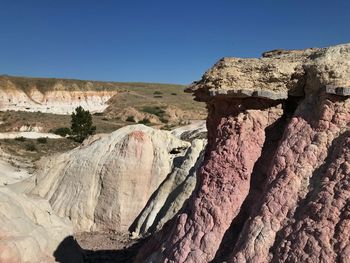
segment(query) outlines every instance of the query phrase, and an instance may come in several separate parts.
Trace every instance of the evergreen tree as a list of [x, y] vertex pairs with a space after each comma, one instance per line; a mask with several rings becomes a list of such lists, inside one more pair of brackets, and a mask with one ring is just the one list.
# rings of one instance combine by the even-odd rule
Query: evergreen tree
[[72, 135], [75, 140], [79, 142], [83, 142], [85, 138], [86, 138], [90, 135], [91, 135], [95, 132], [96, 128], [97, 127], [93, 126], [92, 117], [91, 113], [87, 110], [85, 110], [80, 106], [75, 109], [75, 110], [76, 111], [71, 114], [71, 127]]

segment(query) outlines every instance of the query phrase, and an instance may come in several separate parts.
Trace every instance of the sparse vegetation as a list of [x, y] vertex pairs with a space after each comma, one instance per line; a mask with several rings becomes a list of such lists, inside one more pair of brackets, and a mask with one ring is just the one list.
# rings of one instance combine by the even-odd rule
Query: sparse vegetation
[[126, 121], [131, 122], [136, 122], [135, 118], [133, 117], [135, 116], [128, 116], [126, 119]]
[[83, 142], [85, 138], [86, 138], [90, 135], [91, 135], [96, 131], [96, 127], [94, 125], [93, 127], [92, 117], [91, 113], [87, 110], [85, 110], [80, 106], [75, 109], [75, 112], [72, 113], [71, 118], [71, 134], [75, 141], [79, 142]]
[[[59, 83], [65, 91], [81, 90], [102, 91], [117, 91], [117, 94], [108, 101], [109, 106], [104, 113], [94, 113], [92, 117], [97, 132], [108, 133], [133, 122], [125, 119], [130, 115], [135, 115], [130, 111], [125, 113], [125, 109], [132, 108], [142, 112], [142, 108], [147, 107], [158, 107], [164, 110], [171, 105], [174, 110], [178, 109], [182, 112], [185, 112], [189, 119], [200, 119], [205, 118], [206, 112], [204, 103], [194, 102], [192, 95], [184, 92], [186, 86], [182, 85], [150, 83], [135, 83], [88, 81], [81, 80], [63, 79], [30, 78], [22, 77], [0, 76], [0, 82], [6, 83], [9, 81], [13, 83], [9, 88], [14, 87], [21, 89], [26, 93], [31, 96], [33, 87], [37, 87], [39, 91], [45, 93], [52, 90], [55, 85]], [[70, 115], [62, 115], [39, 112], [11, 111], [0, 112], [0, 119], [4, 122], [0, 127], [0, 132], [4, 132], [13, 131], [24, 125], [35, 127], [41, 127], [43, 132], [54, 132], [62, 136], [69, 135], [69, 132], [61, 133], [62, 130], [54, 131], [60, 128], [71, 126], [71, 119]], [[160, 116], [157, 117], [163, 122], [155, 125], [161, 129], [166, 123], [172, 125], [177, 125], [182, 119], [176, 119], [166, 120]], [[139, 116], [136, 120], [138, 123]], [[153, 121], [152, 118], [148, 118]]]
[[37, 142], [42, 144], [46, 144], [47, 142], [47, 138], [45, 137], [41, 137], [37, 139]]
[[151, 124], [150, 120], [147, 118], [145, 118], [141, 120], [137, 123], [147, 125]]
[[22, 142], [23, 142], [27, 139], [26, 138], [22, 136], [20, 137], [16, 137], [15, 140]]
[[154, 106], [146, 106], [142, 108], [143, 113], [144, 112], [158, 116], [160, 118], [164, 117], [164, 116], [166, 112], [164, 107]]
[[[1, 149], [8, 153], [12, 155], [23, 157], [28, 159], [32, 161], [36, 161], [41, 158], [41, 157], [60, 152], [64, 152], [74, 148], [80, 144], [72, 140], [67, 138], [57, 139], [52, 139], [48, 138], [46, 143], [38, 143], [37, 139], [28, 139], [24, 142], [19, 141], [14, 139], [0, 139]], [[31, 146], [34, 145], [35, 149]]]
[[31, 140], [30, 142], [26, 143], [25, 148], [27, 151], [37, 151], [37, 147], [35, 145]]
[[66, 137], [67, 135], [71, 135], [71, 131], [70, 128], [66, 127], [61, 127], [59, 128], [58, 128], [54, 130], [53, 131], [54, 134], [59, 135], [63, 137]]

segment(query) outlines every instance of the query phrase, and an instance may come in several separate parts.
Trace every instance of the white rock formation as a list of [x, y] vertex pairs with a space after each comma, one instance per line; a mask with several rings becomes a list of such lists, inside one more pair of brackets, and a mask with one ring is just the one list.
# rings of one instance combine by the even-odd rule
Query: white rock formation
[[5, 153], [0, 147], [0, 186], [12, 184], [23, 180], [31, 176], [31, 174], [29, 170], [33, 170], [33, 165], [28, 161], [23, 158], [17, 157], [18, 156], [13, 156], [7, 153]]
[[127, 126], [107, 135], [97, 135], [91, 138], [80, 147], [63, 154], [42, 160], [42, 168], [37, 175], [37, 184], [30, 192], [39, 195], [49, 200], [53, 208], [59, 216], [68, 216], [73, 223], [75, 231], [103, 230], [110, 230], [126, 231], [134, 220], [144, 207], [151, 195], [171, 172], [174, 158], [183, 155], [190, 144], [180, 140], [166, 131], [157, 130], [141, 125]]
[[46, 113], [63, 114], [70, 114], [74, 111], [76, 107], [81, 106], [85, 109], [91, 112], [103, 112], [108, 106], [107, 101], [117, 92], [111, 91], [91, 91], [77, 90], [69, 91], [65, 90], [65, 87], [58, 83], [47, 92], [43, 93], [34, 87], [27, 93], [8, 82], [5, 88], [0, 86], [0, 110], [3, 111], [9, 110], [34, 112], [38, 111]]
[[19, 133], [20, 132], [41, 132], [43, 131], [43, 127], [39, 126], [24, 125], [18, 128]]
[[204, 138], [206, 138], [207, 133], [206, 122], [205, 120], [196, 120], [198, 121], [193, 121], [188, 125], [183, 126], [176, 128], [171, 131], [172, 134], [179, 138], [183, 140], [191, 141], [195, 139]]
[[158, 230], [180, 210], [185, 202], [194, 190], [196, 183], [196, 172], [202, 162], [206, 140], [196, 139], [192, 141], [192, 145], [187, 151], [184, 157], [179, 158], [179, 160], [174, 161], [174, 168], [164, 181], [155, 192], [150, 199], [147, 204], [130, 229], [134, 238]]
[[17, 138], [22, 137], [30, 139], [45, 138], [58, 139], [63, 138], [62, 136], [51, 133], [33, 132], [3, 132], [5, 133], [0, 133], [0, 139], [13, 139]]
[[[62, 241], [73, 232], [73, 228], [68, 219], [61, 218], [55, 215], [49, 204], [46, 200], [14, 192], [7, 187], [0, 187], [0, 262], [17, 263], [29, 262], [30, 263], [45, 263], [56, 262], [53, 255]], [[79, 260], [79, 251], [77, 250], [75, 255], [71, 254], [71, 257], [76, 256]], [[78, 260], [74, 262], [82, 262]]]

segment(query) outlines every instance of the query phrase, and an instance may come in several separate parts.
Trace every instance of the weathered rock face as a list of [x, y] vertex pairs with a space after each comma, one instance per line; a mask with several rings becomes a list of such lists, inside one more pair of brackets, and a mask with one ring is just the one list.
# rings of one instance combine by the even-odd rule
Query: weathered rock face
[[206, 140], [197, 139], [192, 141], [191, 147], [187, 151], [185, 155], [174, 160], [174, 167], [172, 171], [153, 194], [145, 207], [130, 228], [130, 231], [133, 236], [145, 235], [158, 230], [180, 210], [195, 188], [196, 182], [196, 172], [201, 164], [203, 159], [204, 148], [206, 143]]
[[[65, 238], [73, 233], [73, 229], [72, 225], [67, 218], [61, 218], [55, 215], [47, 201], [40, 198], [27, 196], [24, 194], [20, 194], [13, 191], [6, 187], [0, 187], [0, 262], [18, 263], [25, 262], [56, 262], [54, 254], [58, 246]], [[70, 249], [70, 257], [76, 260], [68, 262], [82, 262], [82, 258], [79, 249]]]
[[75, 231], [105, 230], [126, 231], [144, 207], [152, 194], [159, 186], [171, 171], [174, 158], [183, 156], [190, 143], [179, 140], [168, 132], [153, 129], [143, 125], [127, 126], [107, 135], [97, 135], [85, 141], [82, 146], [71, 151], [42, 161], [43, 165], [42, 170], [38, 172], [35, 186], [30, 192], [48, 199], [54, 210], [60, 216], [68, 216], [73, 223]]
[[206, 123], [203, 119], [203, 121], [193, 121], [188, 125], [183, 126], [176, 128], [171, 131], [172, 134], [178, 137], [183, 140], [190, 141], [194, 140], [195, 139], [206, 139], [207, 137], [207, 132]]
[[276, 51], [264, 53], [264, 57], [259, 59], [223, 59], [204, 75], [201, 81], [194, 83], [191, 89], [198, 100], [207, 101], [209, 112], [207, 121], [208, 133], [208, 145], [203, 165], [198, 174], [198, 184], [195, 191], [182, 211], [143, 247], [135, 261], [140, 262], [242, 262], [345, 262], [350, 256], [350, 243], [349, 239], [350, 225], [349, 217], [350, 211], [349, 162], [350, 100], [347, 96], [350, 89], [350, 44], [321, 49], [309, 49], [301, 51]]
[[6, 77], [0, 77], [0, 110], [3, 111], [10, 110], [19, 111], [27, 111], [34, 112], [39, 111], [47, 113], [64, 114], [70, 114], [74, 111], [76, 107], [80, 106], [92, 112], [103, 112], [108, 106], [107, 101], [116, 93], [115, 91], [99, 90], [90, 82], [86, 82], [80, 86], [74, 83], [68, 81], [52, 80], [47, 83], [46, 84], [45, 79], [38, 81], [28, 79], [26, 84], [18, 83], [17, 79]]

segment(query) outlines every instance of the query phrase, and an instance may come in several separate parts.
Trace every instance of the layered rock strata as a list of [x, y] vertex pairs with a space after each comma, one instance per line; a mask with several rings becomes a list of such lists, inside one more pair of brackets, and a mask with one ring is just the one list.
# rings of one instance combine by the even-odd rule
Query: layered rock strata
[[[107, 101], [117, 92], [106, 90], [100, 90], [94, 86], [92, 82], [87, 82], [82, 86], [75, 84], [68, 84], [62, 81], [57, 80], [53, 80], [49, 83], [45, 84], [45, 78], [41, 82], [28, 79], [28, 83], [24, 85], [17, 85], [18, 83], [11, 78], [7, 77], [0, 77], [0, 110], [3, 111], [9, 110], [20, 111], [27, 111], [34, 112], [38, 111], [46, 113], [63, 114], [70, 114], [74, 111], [76, 107], [80, 106], [92, 112], [103, 112], [108, 106]], [[45, 88], [42, 87], [44, 84]]]
[[226, 58], [220, 61], [190, 88], [197, 99], [207, 103], [209, 111], [207, 120], [208, 134], [208, 144], [203, 165], [198, 174], [198, 184], [190, 199], [180, 213], [144, 246], [137, 257], [136, 262], [317, 262], [345, 262], [350, 257], [349, 244], [349, 207], [350, 193], [348, 185], [349, 161], [350, 100], [347, 96], [350, 90], [350, 44], [327, 48], [287, 51], [274, 51], [265, 53], [261, 59]]

